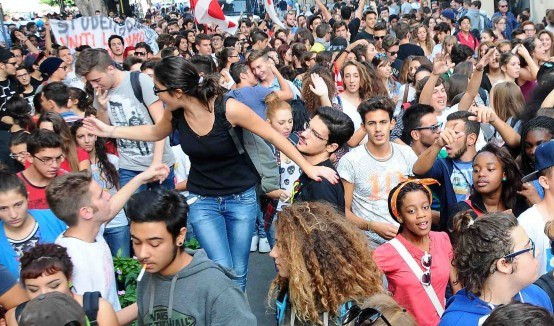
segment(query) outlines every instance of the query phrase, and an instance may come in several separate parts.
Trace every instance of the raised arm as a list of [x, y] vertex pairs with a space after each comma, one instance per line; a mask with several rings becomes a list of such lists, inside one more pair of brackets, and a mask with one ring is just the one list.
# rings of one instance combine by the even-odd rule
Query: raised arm
[[432, 73], [429, 77], [420, 95], [419, 100], [419, 104], [425, 104], [430, 105], [432, 96], [436, 83], [440, 76], [448, 71], [449, 66], [444, 55], [438, 54], [435, 58], [433, 65], [433, 69]]
[[324, 16], [325, 19], [328, 23], [332, 17], [331, 13], [329, 11], [325, 5], [319, 0], [315, 0], [315, 2], [318, 7], [321, 11]]
[[36, 46], [22, 33], [18, 31], [15, 31], [14, 36], [15, 34], [16, 38], [23, 42], [29, 51], [29, 52], [37, 54], [40, 53], [40, 49], [39, 51]]
[[476, 115], [473, 117], [469, 117], [469, 119], [482, 123], [488, 123], [492, 125], [500, 135], [507, 145], [512, 148], [519, 148], [521, 140], [521, 136], [509, 125], [506, 122], [499, 118], [493, 108], [484, 106], [469, 110]]
[[527, 81], [532, 81], [536, 80], [539, 68], [528, 51], [522, 44], [516, 46], [513, 50], [516, 54], [520, 55], [525, 61], [527, 63], [527, 67], [520, 70], [520, 79]]
[[434, 164], [440, 151], [444, 146], [449, 145], [455, 142], [457, 138], [458, 138], [464, 135], [460, 132], [458, 136], [454, 130], [457, 124], [450, 128], [446, 128], [442, 131], [440, 135], [431, 146], [424, 151], [418, 158], [413, 167], [413, 173], [416, 175], [423, 175], [430, 171]]
[[290, 86], [286, 79], [283, 77], [276, 67], [272, 64], [271, 69], [275, 75], [278, 81], [280, 88], [280, 90], [276, 90], [274, 91], [278, 96], [281, 100], [291, 100], [295, 97]]
[[541, 104], [541, 108], [553, 108], [554, 106], [554, 88], [543, 101]]
[[226, 116], [228, 120], [233, 126], [237, 125], [248, 130], [274, 145], [278, 149], [295, 162], [297, 163], [307, 176], [314, 180], [320, 181], [323, 176], [330, 182], [334, 184], [339, 181], [338, 176], [333, 169], [311, 165], [286, 138], [272, 128], [266, 123], [252, 110], [240, 102], [233, 99], [228, 99], [226, 109]]
[[355, 14], [355, 17], [360, 19], [361, 21], [363, 13], [365, 5], [365, 0], [360, 0], [358, 7]]
[[163, 117], [155, 125], [146, 125], [127, 127], [110, 126], [93, 117], [84, 118], [84, 126], [91, 132], [100, 137], [116, 138], [143, 141], [150, 141], [150, 142], [162, 140], [170, 134], [172, 130], [172, 115], [170, 110], [164, 110]]
[[467, 90], [460, 101], [458, 108], [459, 111], [467, 111], [471, 105], [473, 101], [478, 94], [479, 89], [481, 84], [484, 69], [490, 61], [491, 58], [494, 54], [495, 49], [489, 49], [488, 51], [481, 59], [477, 64], [470, 80], [468, 86]]

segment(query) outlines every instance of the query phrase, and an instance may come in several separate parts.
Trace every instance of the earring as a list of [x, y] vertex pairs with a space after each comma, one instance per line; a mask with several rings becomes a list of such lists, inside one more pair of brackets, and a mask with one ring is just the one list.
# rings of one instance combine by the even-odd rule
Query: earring
[[502, 179], [502, 183], [503, 182], [507, 181], [506, 177], [503, 177]]

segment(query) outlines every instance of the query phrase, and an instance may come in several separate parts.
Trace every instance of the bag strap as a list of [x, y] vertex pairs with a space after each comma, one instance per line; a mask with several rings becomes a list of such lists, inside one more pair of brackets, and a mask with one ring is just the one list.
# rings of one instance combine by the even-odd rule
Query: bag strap
[[91, 326], [98, 326], [97, 318], [99, 307], [99, 300], [101, 296], [100, 292], [96, 291], [94, 292], [85, 292], [83, 295], [83, 308], [90, 325]]
[[465, 199], [464, 202], [469, 205], [471, 209], [475, 212], [478, 217], [479, 217], [485, 213], [479, 209], [480, 208], [475, 207], [470, 199]]
[[[389, 241], [389, 242], [397, 251], [410, 268], [417, 278], [418, 280], [422, 280], [423, 272], [417, 263], [402, 243], [396, 238]], [[425, 285], [420, 282], [433, 305], [440, 318], [444, 312], [444, 308], [443, 308], [437, 295], [432, 285]]]
[[137, 99], [145, 108], [153, 123], [154, 124], [155, 122], [148, 109], [148, 107], [144, 101], [141, 84], [140, 81], [140, 75], [141, 73], [137, 71], [134, 71], [130, 73], [130, 80], [134, 95]]
[[27, 301], [18, 305], [15, 309], [15, 318], [18, 323], [22, 313], [28, 302], [29, 301]]

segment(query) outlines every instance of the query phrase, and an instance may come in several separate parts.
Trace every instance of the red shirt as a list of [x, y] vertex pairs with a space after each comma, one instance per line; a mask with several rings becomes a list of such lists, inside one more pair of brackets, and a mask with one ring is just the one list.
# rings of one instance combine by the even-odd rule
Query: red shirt
[[[79, 147], [77, 147], [77, 154], [78, 162], [81, 163], [82, 161], [89, 160], [89, 153], [84, 150], [83, 148]], [[79, 172], [77, 171], [72, 171], [68, 160], [66, 158], [60, 165], [60, 169], [62, 169], [68, 172]]]
[[[420, 326], [431, 325], [435, 326], [439, 324], [440, 318], [424, 289], [421, 282], [415, 275], [407, 264], [397, 251], [392, 245], [385, 243], [377, 248], [373, 253], [373, 257], [378, 266], [387, 278], [389, 291], [393, 294], [395, 301], [412, 315]], [[431, 283], [444, 309], [445, 303], [445, 293], [449, 278], [453, 256], [453, 250], [448, 235], [443, 232], [430, 232], [430, 252], [432, 257], [431, 270]], [[403, 236], [399, 234], [396, 238], [404, 245], [423, 271], [425, 270], [421, 264], [421, 258], [425, 253], [402, 237]]]
[[468, 38], [466, 39], [462, 32], [459, 32], [456, 36], [460, 44], [463, 44], [469, 46], [475, 52], [479, 45], [479, 41], [470, 33], [468, 34]]
[[[39, 187], [32, 184], [23, 174], [23, 172], [20, 172], [16, 175], [24, 182], [28, 195], [28, 209], [50, 209], [46, 199], [46, 187]], [[62, 175], [68, 172], [61, 169], [58, 171], [58, 175]]]

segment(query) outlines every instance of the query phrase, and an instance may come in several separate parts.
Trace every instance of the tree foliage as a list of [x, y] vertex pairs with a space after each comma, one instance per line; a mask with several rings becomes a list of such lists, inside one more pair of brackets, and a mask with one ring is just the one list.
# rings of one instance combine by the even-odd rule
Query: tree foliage
[[[60, 4], [60, 0], [40, 0], [40, 2], [54, 7], [59, 7]], [[75, 6], [75, 4], [74, 0], [64, 0], [64, 3], [66, 7], [71, 7]]]

